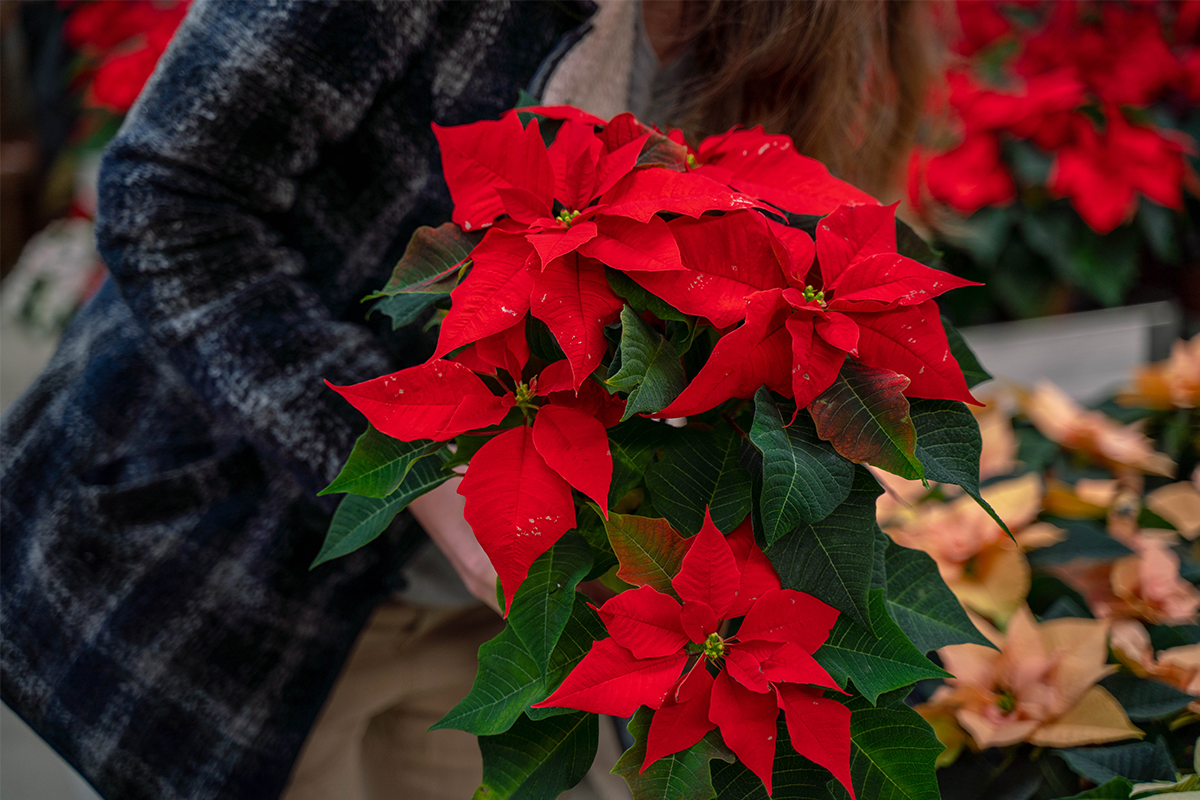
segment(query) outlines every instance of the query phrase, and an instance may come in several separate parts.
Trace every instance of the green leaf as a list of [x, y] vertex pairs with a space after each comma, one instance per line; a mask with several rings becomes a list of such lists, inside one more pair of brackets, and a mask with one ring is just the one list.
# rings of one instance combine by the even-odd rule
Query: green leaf
[[538, 664], [546, 664], [569, 618], [573, 605], [576, 585], [587, 575], [592, 565], [592, 550], [586, 540], [577, 531], [568, 531], [553, 546], [534, 561], [525, 580], [519, 588], [509, 609], [508, 622], [525, 645], [528, 652]]
[[622, 422], [635, 414], [658, 411], [670, 404], [685, 388], [687, 379], [678, 355], [666, 339], [648, 326], [626, 304], [621, 313], [622, 328], [620, 348], [621, 358], [620, 369], [607, 380], [608, 384], [627, 393], [627, 403]]
[[1184, 709], [1196, 698], [1168, 684], [1155, 680], [1122, 673], [1108, 676], [1101, 681], [1101, 685], [1106, 689], [1121, 703], [1130, 719], [1137, 722], [1147, 722], [1170, 716]]
[[569, 619], [548, 662], [540, 663], [531, 655], [510, 623], [498, 635], [480, 647], [478, 671], [470, 693], [430, 729], [452, 728], [477, 735], [494, 735], [507, 731], [524, 713], [535, 720], [568, 712], [563, 709], [531, 709], [530, 705], [545, 699], [588, 652], [596, 639], [605, 638], [607, 633], [595, 611], [590, 608], [585, 597], [573, 591]]
[[942, 579], [934, 561], [925, 553], [903, 547], [889, 540], [886, 550], [887, 584], [887, 609], [891, 617], [921, 653], [926, 653], [947, 645], [969, 643], [992, 646], [988, 640], [975, 628], [955, 596]]
[[867, 626], [872, 625], [867, 603], [872, 580], [875, 546], [875, 503], [882, 491], [876, 481], [864, 467], [855, 467], [852, 486], [845, 501], [820, 521], [800, 526], [781, 537], [764, 551], [778, 573], [783, 586], [810, 594]]
[[539, 665], [529, 652], [510, 624], [506, 626], [498, 635], [480, 647], [478, 670], [470, 692], [440, 720], [432, 726], [430, 730], [447, 728], [460, 730], [480, 736], [498, 734], [510, 729], [532, 702], [540, 702], [548, 695]]
[[683, 537], [664, 519], [610, 513], [605, 529], [620, 566], [616, 574], [618, 578], [634, 586], [650, 586], [660, 592], [674, 595], [671, 582], [680, 569], [683, 558], [690, 546], [689, 540]]
[[405, 293], [447, 294], [458, 281], [458, 273], [473, 249], [482, 238], [482, 232], [467, 233], [451, 221], [434, 228], [424, 226], [418, 227], [409, 242], [403, 255], [394, 268], [389, 280], [382, 289], [368, 296], [368, 299]]
[[[933, 733], [929, 725], [898, 696], [873, 708], [863, 697], [852, 697], [843, 701], [851, 710], [851, 773], [856, 795], [862, 800], [936, 800], [940, 797], [935, 774], [935, 760], [944, 748]], [[840, 798], [848, 794], [834, 779], [828, 786]]]
[[[773, 793], [769, 800], [834, 800], [834, 795], [829, 785], [840, 787], [836, 780], [831, 778], [828, 771], [795, 752], [785, 723], [782, 718], [777, 721], [776, 752], [772, 775]], [[712, 783], [720, 800], [768, 800], [768, 796], [762, 781], [741, 763], [735, 760], [728, 763], [718, 763], [712, 766]]]
[[[570, 618], [549, 660], [544, 675], [544, 693], [537, 702], [552, 694], [591, 649], [595, 641], [608, 637], [608, 632], [586, 596], [576, 592]], [[570, 709], [549, 708], [525, 709], [526, 715], [535, 720], [570, 712]]]
[[1128, 800], [1132, 791], [1132, 784], [1124, 778], [1118, 777], [1096, 787], [1065, 798], [1060, 798], [1057, 800]]
[[730, 427], [724, 426], [710, 431], [689, 428], [673, 429], [662, 460], [651, 466], [646, 473], [646, 484], [652, 495], [655, 507], [678, 530], [688, 535], [697, 533], [702, 526], [706, 507], [710, 509], [713, 524], [726, 535], [745, 519], [751, 508], [751, 483], [749, 473], [738, 464], [737, 456], [741, 440]]
[[755, 415], [749, 438], [763, 455], [763, 487], [759, 503], [767, 544], [772, 544], [786, 532], [802, 524], [809, 524], [822, 520], [847, 498], [854, 479], [854, 466], [818, 437], [810, 416], [805, 412], [798, 413], [790, 426], [785, 428], [782, 415], [764, 386], [755, 393]]
[[472, 800], [544, 800], [555, 797], [578, 783], [588, 771], [594, 759], [598, 743], [598, 715], [583, 712], [574, 712], [536, 721], [523, 717], [506, 732], [498, 735], [479, 737], [479, 746], [483, 761], [483, 781]]
[[1110, 561], [1133, 553], [1128, 547], [1107, 534], [1102, 526], [1090, 521], [1047, 516], [1043, 520], [1067, 531], [1067, 538], [1048, 547], [1034, 550], [1027, 554], [1030, 566], [1044, 566], [1068, 562], [1077, 558], [1085, 558]]
[[423, 313], [443, 298], [448, 297], [448, 293], [439, 294], [429, 293], [420, 293], [406, 294], [402, 293], [391, 296], [386, 296], [378, 300], [368, 311], [368, 316], [377, 311], [389, 317], [392, 321], [392, 331], [415, 323]]
[[660, 298], [645, 289], [624, 273], [610, 268], [605, 269], [609, 285], [617, 295], [626, 301], [638, 313], [649, 311], [664, 322], [670, 320], [694, 324], [695, 319], [680, 312]]
[[1055, 754], [1062, 758], [1075, 773], [1100, 785], [1119, 776], [1133, 782], [1174, 781], [1176, 776], [1175, 768], [1169, 751], [1160, 738], [1157, 742], [1134, 742], [1101, 747], [1074, 748], [1054, 750]]
[[877, 635], [872, 634], [848, 617], [839, 617], [826, 642], [815, 654], [815, 658], [842, 687], [849, 678], [868, 701], [874, 704], [880, 694], [910, 685], [921, 679], [950, 677], [948, 673], [937, 667], [918, 650], [888, 615], [884, 590], [875, 589], [870, 592], [871, 627]]
[[848, 358], [835, 382], [809, 405], [819, 438], [830, 442], [838, 453], [853, 462], [870, 464], [909, 479], [924, 479], [924, 468], [914, 451], [917, 435], [909, 414], [909, 402], [902, 393], [909, 383], [907, 378], [891, 371], [871, 367]]
[[634, 800], [711, 800], [716, 794], [711, 781], [710, 760], [717, 759], [731, 763], [735, 760], [733, 753], [725, 746], [716, 731], [710, 731], [695, 745], [681, 752], [661, 758], [641, 772], [646, 753], [648, 733], [653, 712], [643, 705], [626, 726], [634, 741], [634, 745], [625, 751], [611, 770], [612, 774], [620, 775], [628, 785]]
[[417, 460], [442, 448], [445, 443], [428, 440], [405, 442], [381, 433], [371, 426], [357, 440], [351, 453], [339, 474], [330, 485], [321, 490], [318, 494], [346, 493], [381, 499], [386, 498], [397, 489]]
[[665, 446], [673, 429], [662, 423], [636, 416], [609, 429], [610, 450], [613, 461], [613, 475], [609, 498], [609, 508], [614, 507], [619, 499], [642, 482], [646, 471], [653, 459], [655, 450]]
[[443, 471], [437, 461], [421, 459], [416, 462], [396, 490], [383, 499], [365, 497], [351, 494], [344, 497], [334, 514], [324, 542], [310, 569], [330, 560], [350, 553], [368, 544], [379, 536], [397, 515], [413, 500], [448, 480], [451, 476]]
[[960, 366], [967, 384], [971, 388], [994, 377], [985, 370], [961, 334], [946, 317], [942, 316], [942, 324], [946, 334], [951, 353]]
[[1200, 644], [1200, 625], [1181, 625], [1177, 626], [1157, 625], [1149, 629], [1152, 648], [1157, 651], [1187, 645]]
[[977, 421], [964, 404], [956, 401], [923, 399], [912, 401], [910, 415], [917, 437], [916, 454], [923, 466], [927, 480], [958, 485], [997, 522], [1005, 532], [1009, 533], [1007, 526], [981, 495], [979, 487], [979, 465], [981, 456], [982, 442]]

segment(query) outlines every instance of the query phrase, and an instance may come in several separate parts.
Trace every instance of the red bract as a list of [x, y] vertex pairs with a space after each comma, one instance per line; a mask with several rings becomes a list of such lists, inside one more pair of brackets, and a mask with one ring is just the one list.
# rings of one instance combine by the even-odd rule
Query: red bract
[[[620, 594], [598, 609], [611, 638], [598, 641], [554, 693], [534, 707], [561, 707], [628, 717], [642, 704], [655, 710], [649, 731], [644, 769], [660, 758], [687, 749], [716, 727], [737, 758], [759, 777], [771, 794], [777, 717], [782, 708], [793, 744], [798, 753], [825, 767], [854, 795], [850, 777], [849, 710], [811, 686], [838, 688], [812, 655], [826, 639], [839, 612], [805, 593], [781, 589], [777, 575], [754, 541], [747, 521], [725, 539], [707, 516], [701, 530], [693, 539], [672, 584], [673, 596], [646, 586]], [[730, 636], [726, 620], [743, 616], [742, 625]]]
[[1122, 223], [1136, 209], [1136, 193], [1140, 193], [1157, 203], [1171, 208], [1182, 209], [1182, 188], [1185, 171], [1183, 147], [1153, 129], [1129, 124], [1118, 109], [1110, 108], [1106, 110], [1106, 130], [1100, 134], [1088, 118], [1081, 116], [1075, 121], [1073, 141], [1060, 150], [1050, 178], [1050, 190], [1059, 196], [1068, 197], [1086, 223], [1099, 233], [1107, 233]]
[[[721, 321], [732, 321], [739, 302], [746, 323], [723, 337], [691, 384], [656, 416], [669, 417], [699, 414], [732, 397], [748, 397], [761, 384], [794, 398], [798, 407], [806, 406], [834, 382], [847, 353], [867, 364], [899, 372], [912, 380], [905, 393], [914, 397], [949, 399], [975, 403], [949, 347], [933, 298], [951, 289], [975, 284], [901, 256], [896, 251], [894, 206], [843, 206], [818, 224], [815, 248], [820, 278], [810, 276], [814, 247], [804, 233], [767, 222], [777, 247], [761, 244], [756, 264], [737, 264], [738, 273], [762, 275], [757, 284], [733, 284], [726, 276], [697, 275], [697, 285], [685, 286], [679, 294], [709, 291], [709, 306], [723, 313]], [[656, 283], [653, 289], [674, 305], [682, 298]], [[741, 236], [737, 248], [744, 255], [753, 237]], [[705, 222], [694, 233], [701, 234], [706, 224], [719, 234], [717, 224]], [[727, 237], [714, 236], [714, 240], [732, 248]], [[722, 252], [722, 259], [735, 263], [741, 259]]]
[[782, 135], [768, 135], [760, 126], [747, 130], [734, 130], [722, 135], [710, 137], [700, 144], [699, 165], [693, 174], [702, 175], [729, 186], [748, 196], [757, 198], [784, 210], [797, 214], [827, 214], [841, 205], [879, 205], [876, 199], [845, 181], [834, 178], [820, 161], [798, 154], [790, 137]]
[[1005, 205], [1016, 199], [1016, 185], [1001, 159], [999, 139], [995, 134], [981, 131], [970, 133], [958, 147], [929, 159], [925, 167], [925, 181], [931, 196], [963, 214], [970, 214], [985, 206]]
[[[568, 362], [554, 362], [527, 385], [518, 383], [529, 352], [523, 335], [505, 331], [480, 340], [451, 360], [437, 360], [349, 387], [330, 386], [364, 414], [376, 430], [404, 441], [424, 439], [444, 440], [499, 424], [516, 404], [535, 412], [533, 423], [499, 432], [475, 453], [459, 492], [465, 497], [465, 518], [498, 572], [508, 605], [534, 561], [576, 523], [572, 487], [594, 501], [607, 517], [608, 495], [613, 468], [606, 428], [619, 422], [625, 403], [590, 380], [575, 391]], [[509, 373], [518, 390], [497, 397], [477, 373], [498, 376], [501, 369]]]

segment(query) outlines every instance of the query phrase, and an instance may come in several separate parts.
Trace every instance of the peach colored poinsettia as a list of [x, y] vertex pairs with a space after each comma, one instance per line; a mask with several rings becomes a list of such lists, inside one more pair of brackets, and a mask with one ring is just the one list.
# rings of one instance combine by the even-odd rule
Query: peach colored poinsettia
[[[1111, 645], [1118, 658], [1136, 674], [1142, 677], [1152, 677], [1172, 685], [1189, 694], [1200, 697], [1200, 644], [1175, 647], [1155, 653], [1152, 648], [1148, 633], [1142, 623], [1132, 620], [1120, 620], [1113, 623]], [[1194, 713], [1200, 713], [1200, 698], [1188, 705], [1188, 710]]]
[[942, 577], [964, 606], [992, 619], [1004, 620], [1023, 603], [1030, 587], [1030, 568], [1023, 550], [1049, 545], [1061, 539], [1062, 531], [1052, 525], [1034, 521], [1041, 507], [1042, 487], [1037, 475], [1031, 473], [984, 488], [982, 495], [1016, 536], [1015, 544], [988, 514], [969, 497], [963, 496], [948, 502], [928, 501], [883, 521], [884, 530], [900, 545], [925, 552], [933, 558]]
[[1028, 742], [1038, 746], [1068, 747], [1144, 737], [1144, 733], [1132, 725], [1119, 702], [1096, 682], [1116, 668], [1106, 665], [1108, 625], [1105, 621], [1064, 618], [1038, 623], [1025, 605], [1012, 616], [1003, 635], [981, 620], [975, 624], [999, 649], [970, 644], [948, 646], [938, 651], [947, 670], [955, 676], [938, 689], [922, 710], [925, 715], [949, 714], [970, 736], [978, 749]]
[[[1145, 506], [1153, 512], [1172, 524], [1184, 538], [1190, 541], [1200, 536], [1200, 489], [1191, 481], [1182, 481], [1158, 488], [1145, 496]], [[1199, 467], [1196, 474], [1200, 474]]]
[[1175, 408], [1194, 408], [1200, 405], [1200, 334], [1186, 342], [1182, 340], [1174, 342], [1170, 356], [1164, 361], [1141, 367], [1137, 371], [1132, 385], [1118, 396], [1118, 401], [1125, 405], [1160, 410]]
[[1103, 465], [1118, 468], [1122, 467], [1152, 474], [1170, 476], [1174, 474], [1175, 464], [1167, 455], [1154, 450], [1152, 441], [1142, 433], [1136, 425], [1122, 425], [1101, 412], [1085, 409], [1055, 385], [1043, 381], [1026, 397], [1023, 404], [1025, 414], [1044, 436], [1068, 449], [1080, 452]]
[[1174, 532], [1143, 529], [1133, 536], [1121, 539], [1135, 552], [1109, 563], [1079, 561], [1053, 567], [1056, 574], [1083, 594], [1091, 610], [1097, 617], [1116, 619], [1140, 619], [1155, 624], [1194, 624], [1200, 617], [1200, 590], [1180, 575], [1180, 559], [1172, 549], [1176, 539]]

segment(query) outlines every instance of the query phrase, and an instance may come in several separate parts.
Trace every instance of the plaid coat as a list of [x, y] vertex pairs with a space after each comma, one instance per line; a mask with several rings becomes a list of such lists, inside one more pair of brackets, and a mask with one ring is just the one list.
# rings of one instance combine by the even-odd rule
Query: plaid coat
[[384, 319], [365, 319], [359, 298], [385, 281], [416, 225], [445, 222], [451, 208], [429, 122], [459, 124], [499, 114], [577, 38], [592, 8], [588, 3], [290, 2], [197, 2], [103, 161], [98, 240], [113, 277], [74, 321], [45, 373], [2, 421], [0, 565], [3, 699], [108, 798], [272, 798], [281, 793], [299, 748], [370, 610], [396, 586], [398, 567], [420, 532], [401, 520], [373, 546], [310, 571], [333, 506], [314, 494], [335, 475], [364, 421], [321, 382], [352, 383], [419, 362], [432, 346], [413, 330], [390, 331]]

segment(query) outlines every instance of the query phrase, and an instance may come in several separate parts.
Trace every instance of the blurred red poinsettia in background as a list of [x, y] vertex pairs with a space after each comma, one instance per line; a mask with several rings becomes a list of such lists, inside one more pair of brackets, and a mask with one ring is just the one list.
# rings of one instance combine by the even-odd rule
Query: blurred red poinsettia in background
[[104, 109], [119, 114], [127, 112], [145, 84], [187, 12], [190, 0], [159, 2], [152, 0], [95, 0], [91, 2], [67, 3], [68, 15], [63, 34], [66, 42], [84, 57], [86, 64], [79, 78], [89, 84], [83, 99], [85, 106]]
[[[1192, 0], [1149, 2], [959, 0], [951, 29], [957, 32], [943, 86], [929, 98], [929, 123], [908, 167], [908, 199], [917, 215], [950, 245], [965, 252], [961, 268], [951, 267], [966, 277], [986, 279], [1005, 316], [1025, 317], [1087, 307], [1089, 301], [1112, 306], [1126, 300], [1151, 260], [1160, 272], [1195, 259], [1186, 238], [1200, 186], [1195, 171], [1196, 139], [1200, 129], [1200, 41], [1197, 36], [1200, 5]], [[1165, 295], [1189, 295], [1186, 278], [1168, 278]], [[960, 324], [968, 319], [950, 311]]]

